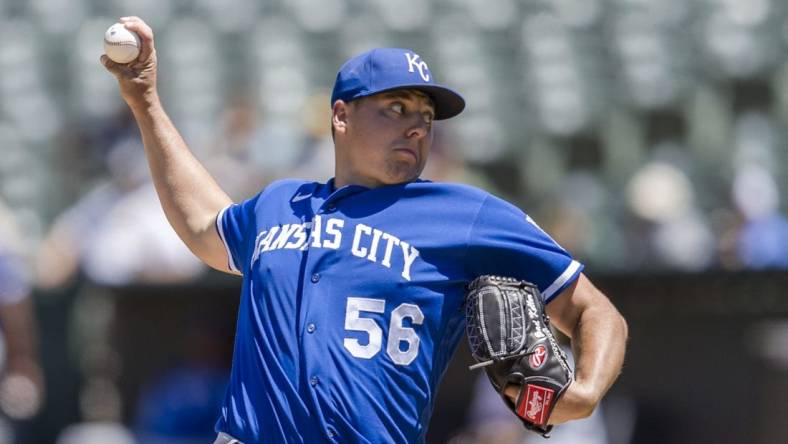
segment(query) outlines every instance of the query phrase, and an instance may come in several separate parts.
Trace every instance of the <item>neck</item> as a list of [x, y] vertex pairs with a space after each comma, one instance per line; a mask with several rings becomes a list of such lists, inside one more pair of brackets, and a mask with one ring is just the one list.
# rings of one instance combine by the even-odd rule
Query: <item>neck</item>
[[349, 185], [359, 185], [371, 189], [385, 186], [386, 184], [368, 177], [365, 177], [345, 172], [336, 171], [335, 173], [334, 184], [336, 189]]

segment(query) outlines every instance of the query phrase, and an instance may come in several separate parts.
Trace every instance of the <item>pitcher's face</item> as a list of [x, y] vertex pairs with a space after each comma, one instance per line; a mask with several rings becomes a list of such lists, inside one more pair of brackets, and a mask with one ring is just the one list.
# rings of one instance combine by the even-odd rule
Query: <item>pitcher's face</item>
[[341, 168], [350, 169], [357, 176], [363, 177], [371, 183], [380, 186], [412, 181], [418, 178], [425, 166], [433, 139], [432, 122], [435, 114], [433, 102], [427, 94], [414, 90], [394, 90], [359, 99], [346, 104], [346, 126], [341, 135], [337, 135], [338, 162], [337, 167], [338, 177]]

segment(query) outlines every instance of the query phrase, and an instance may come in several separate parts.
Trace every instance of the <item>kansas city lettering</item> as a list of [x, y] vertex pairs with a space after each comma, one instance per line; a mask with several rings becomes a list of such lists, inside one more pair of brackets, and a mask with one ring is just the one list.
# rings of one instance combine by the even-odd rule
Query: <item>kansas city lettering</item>
[[419, 251], [407, 242], [376, 228], [363, 224], [345, 228], [345, 219], [331, 218], [325, 220], [317, 214], [312, 221], [299, 224], [287, 224], [272, 227], [259, 233], [256, 239], [252, 263], [256, 261], [262, 253], [283, 249], [294, 249], [305, 250], [309, 248], [319, 248], [337, 250], [343, 246], [343, 233], [348, 235], [352, 255], [381, 265], [388, 268], [392, 268], [392, 257], [400, 257], [402, 266], [401, 274], [404, 279], [411, 281], [410, 272], [413, 264], [419, 255]]

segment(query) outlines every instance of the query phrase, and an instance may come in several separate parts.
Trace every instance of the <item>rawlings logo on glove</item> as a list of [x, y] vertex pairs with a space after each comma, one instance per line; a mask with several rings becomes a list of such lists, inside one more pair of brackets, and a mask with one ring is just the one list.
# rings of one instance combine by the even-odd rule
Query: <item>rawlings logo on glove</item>
[[[547, 437], [553, 426], [547, 424], [555, 405], [571, 382], [573, 374], [567, 363], [566, 358], [551, 332], [541, 295], [537, 287], [530, 283], [509, 278], [485, 275], [477, 278], [470, 284], [465, 303], [467, 322], [467, 334], [472, 355], [477, 362], [471, 369], [483, 368], [495, 389], [500, 393], [506, 404], [522, 421], [525, 427]], [[505, 395], [505, 390], [510, 384], [520, 388], [515, 404]]]

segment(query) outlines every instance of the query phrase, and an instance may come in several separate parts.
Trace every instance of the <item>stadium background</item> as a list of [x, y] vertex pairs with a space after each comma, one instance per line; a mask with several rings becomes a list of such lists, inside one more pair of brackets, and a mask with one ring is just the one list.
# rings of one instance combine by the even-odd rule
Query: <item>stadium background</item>
[[[278, 177], [329, 178], [333, 172], [327, 95], [338, 66], [349, 56], [375, 46], [409, 47], [421, 54], [439, 80], [464, 93], [469, 105], [462, 117], [436, 126], [436, 145], [424, 178], [472, 183], [515, 202], [580, 259], [629, 320], [632, 336], [627, 364], [605, 407], [600, 441], [613, 443], [782, 442], [788, 439], [788, 302], [788, 224], [785, 200], [788, 166], [788, 3], [784, 0], [403, 0], [286, 0], [260, 2], [252, 0], [5, 0], [0, 3], [0, 195], [3, 219], [14, 220], [21, 230], [5, 239], [29, 264], [48, 399], [39, 415], [25, 421], [6, 420], [1, 439], [27, 443], [71, 442], [78, 433], [95, 433], [99, 442], [121, 442], [130, 430], [139, 442], [204, 442], [216, 412], [210, 408], [221, 388], [231, 347], [238, 280], [209, 272], [190, 257], [165, 223], [150, 183], [136, 128], [118, 95], [114, 79], [98, 63], [103, 32], [119, 15], [141, 15], [156, 31], [162, 100], [193, 150], [234, 198], [242, 199]], [[483, 414], [463, 348], [447, 374], [431, 427], [430, 442], [469, 442], [501, 418]]]

